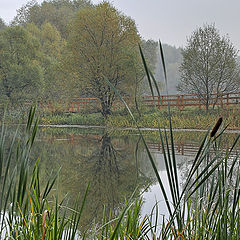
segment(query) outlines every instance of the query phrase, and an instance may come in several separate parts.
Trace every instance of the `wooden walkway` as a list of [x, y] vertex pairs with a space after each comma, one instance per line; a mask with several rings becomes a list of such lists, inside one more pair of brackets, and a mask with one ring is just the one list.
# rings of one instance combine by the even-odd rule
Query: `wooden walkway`
[[[157, 96], [151, 97], [153, 96], [144, 96], [141, 101], [145, 106], [152, 107], [156, 107], [160, 109], [167, 108], [168, 104], [172, 107], [176, 107], [182, 111], [185, 107], [192, 107], [205, 108], [205, 104], [203, 98], [198, 95], [192, 94], [186, 94], [184, 95], [163, 95], [159, 97]], [[214, 106], [219, 106], [223, 108], [228, 108], [229, 106], [236, 105], [240, 106], [240, 93], [227, 93], [223, 94], [211, 94], [211, 101], [209, 105], [211, 106], [216, 105]], [[70, 103], [68, 110], [70, 112], [77, 112], [81, 110], [87, 109], [96, 108], [100, 109], [100, 101], [96, 98], [73, 98]], [[122, 104], [118, 100], [113, 107], [114, 108]], [[129, 99], [126, 100], [129, 101]]]

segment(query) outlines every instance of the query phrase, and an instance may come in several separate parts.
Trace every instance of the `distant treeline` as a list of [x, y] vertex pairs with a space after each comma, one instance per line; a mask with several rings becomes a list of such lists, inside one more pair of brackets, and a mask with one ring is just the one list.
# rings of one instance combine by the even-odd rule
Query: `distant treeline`
[[[68, 61], [72, 56], [71, 50], [69, 52], [70, 39], [73, 35], [73, 21], [77, 18], [79, 11], [84, 15], [83, 9], [93, 9], [97, 7], [87, 0], [68, 1], [70, 0], [53, 0], [51, 1], [45, 1], [40, 4], [35, 1], [31, 1], [17, 10], [17, 14], [11, 23], [7, 26], [0, 17], [0, 83], [1, 99], [9, 102], [13, 104], [19, 104], [27, 100], [32, 101], [33, 99], [41, 101], [57, 99], [83, 95], [94, 95], [90, 90], [92, 87], [76, 79], [82, 78], [80, 71], [81, 66], [76, 70], [73, 65], [77, 65], [77, 63]], [[180, 49], [164, 44], [164, 48], [169, 79], [169, 92], [175, 93], [179, 77], [178, 67], [182, 59]], [[143, 50], [148, 63], [149, 67], [155, 74], [160, 87], [164, 90], [164, 84], [159, 54], [156, 41], [139, 39]], [[138, 66], [130, 63], [129, 66], [136, 66], [134, 71], [139, 71], [135, 76], [127, 76], [133, 78], [137, 78], [136, 83], [131, 79], [132, 92], [126, 93], [132, 95], [146, 94], [150, 93], [147, 89], [141, 60], [139, 56], [133, 56], [140, 53], [137, 46], [138, 39], [129, 39], [132, 43], [136, 45], [135, 53], [132, 54], [133, 61], [138, 61]], [[131, 18], [131, 24], [135, 24], [133, 20]], [[116, 13], [120, 16], [122, 14]], [[122, 89], [124, 94], [124, 87]]]
[[[112, 104], [116, 97], [115, 93], [109, 87], [105, 79], [111, 82], [113, 86], [117, 88], [122, 95], [132, 96], [137, 108], [137, 96], [151, 94], [148, 84], [142, 58], [139, 51], [140, 44], [148, 68], [155, 76], [162, 94], [166, 93], [166, 89], [158, 43], [153, 40], [145, 40], [139, 34], [133, 19], [124, 15], [107, 2], [96, 5], [87, 0], [49, 0], [40, 4], [35, 1], [31, 1], [17, 10], [17, 14], [11, 23], [7, 25], [0, 17], [0, 99], [2, 103], [8, 102], [10, 106], [22, 106], [29, 102], [62, 102], [74, 97], [94, 97], [100, 99], [103, 115], [109, 115]], [[181, 49], [167, 44], [163, 44], [168, 80], [168, 93], [176, 94], [180, 79], [179, 67], [183, 61]]]

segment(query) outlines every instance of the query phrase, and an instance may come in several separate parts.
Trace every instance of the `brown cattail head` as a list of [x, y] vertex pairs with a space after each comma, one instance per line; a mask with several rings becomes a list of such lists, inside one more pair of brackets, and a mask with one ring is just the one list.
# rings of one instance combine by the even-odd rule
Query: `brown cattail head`
[[214, 137], [216, 133], [221, 125], [223, 120], [222, 117], [220, 117], [212, 130], [211, 134], [209, 135], [212, 137]]

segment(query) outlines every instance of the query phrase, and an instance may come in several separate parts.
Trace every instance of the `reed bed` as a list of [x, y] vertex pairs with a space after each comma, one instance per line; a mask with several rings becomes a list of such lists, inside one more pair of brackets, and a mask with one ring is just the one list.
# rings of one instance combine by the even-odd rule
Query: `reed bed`
[[[0, 221], [0, 239], [45, 239], [49, 240], [62, 239], [68, 240], [81, 239], [111, 240], [116, 239], [204, 239], [240, 239], [240, 193], [239, 154], [232, 156], [231, 154], [238, 142], [240, 135], [237, 136], [229, 150], [225, 151], [221, 150], [221, 142], [225, 127], [219, 122], [210, 130], [206, 133], [202, 140], [198, 151], [190, 167], [184, 185], [180, 185], [174, 149], [172, 118], [169, 106], [168, 111], [168, 127], [170, 131], [168, 136], [166, 130], [161, 131], [161, 122], [157, 121], [158, 132], [163, 150], [163, 155], [167, 173], [167, 184], [159, 173], [141, 130], [135, 117], [122, 97], [106, 78], [106, 81], [119, 97], [125, 106], [132, 120], [137, 128], [153, 168], [169, 214], [160, 221], [161, 212], [157, 204], [149, 215], [141, 217], [142, 198], [134, 200], [133, 197], [127, 200], [124, 209], [117, 214], [113, 213], [108, 214], [104, 211], [101, 224], [88, 232], [80, 232], [81, 216], [86, 202], [91, 200], [87, 198], [89, 185], [84, 193], [80, 193], [73, 209], [64, 208], [64, 201], [59, 201], [57, 196], [53, 197], [51, 193], [58, 174], [50, 179], [42, 186], [40, 177], [40, 160], [36, 161], [34, 168], [30, 169], [29, 164], [31, 153], [38, 127], [38, 119], [35, 119], [35, 108], [31, 108], [28, 118], [24, 136], [19, 142], [16, 138], [17, 132], [9, 144], [7, 140], [7, 128], [3, 123], [0, 138], [0, 185], [1, 191], [0, 206], [1, 210]], [[160, 93], [153, 75], [148, 68], [140, 46], [140, 51], [151, 91], [155, 88], [160, 96]], [[160, 53], [162, 60], [165, 78], [167, 86], [167, 77], [162, 46], [159, 41]], [[170, 193], [166, 192], [169, 186]]]
[[[160, 122], [156, 120], [158, 124], [159, 132], [167, 174], [167, 184], [170, 189], [170, 195], [167, 194], [166, 187], [158, 171], [136, 119], [125, 101], [111, 83], [106, 79], [108, 83], [119, 97], [124, 104], [129, 113], [133, 122], [137, 127], [142, 140], [155, 173], [160, 189], [163, 194], [167, 209], [169, 214], [169, 218], [163, 220], [161, 224], [157, 222], [159, 213], [157, 205], [155, 213], [156, 219], [152, 218], [151, 213], [148, 223], [139, 239], [239, 239], [240, 209], [239, 210], [240, 200], [239, 153], [233, 158], [231, 154], [240, 138], [240, 133], [236, 138], [231, 148], [225, 152], [221, 149], [221, 139], [226, 127], [222, 127], [222, 118], [219, 119], [213, 129], [208, 131], [202, 141], [198, 151], [188, 172], [184, 186], [180, 188], [179, 179], [176, 162], [176, 155], [174, 151], [174, 146], [172, 120], [170, 108], [168, 104], [168, 120], [170, 132], [170, 140], [169, 140], [165, 129], [162, 133]], [[149, 86], [153, 96], [153, 87], [155, 86], [160, 98], [160, 95], [155, 78], [148, 68], [140, 46], [140, 51], [148, 80]], [[163, 51], [161, 43], [159, 41], [160, 53], [162, 60], [166, 87], [167, 85], [167, 77]], [[213, 148], [214, 152], [209, 151]]]
[[32, 146], [33, 146], [38, 126], [38, 119], [34, 119], [35, 108], [31, 108], [24, 134], [20, 142], [16, 138], [18, 131], [8, 144], [7, 135], [8, 129], [3, 123], [0, 138], [0, 186], [1, 190], [0, 207], [1, 211], [0, 220], [0, 239], [73, 239], [78, 234], [78, 226], [86, 197], [88, 189], [83, 193], [82, 204], [76, 204], [75, 209], [70, 209], [68, 214], [66, 210], [62, 212], [62, 203], [57, 201], [57, 197], [53, 200], [49, 195], [57, 178], [57, 175], [47, 181], [45, 186], [41, 186], [39, 176], [39, 158], [35, 163], [34, 168], [30, 171], [30, 158]]
[[[221, 116], [225, 117], [224, 118], [225, 122], [229, 124], [229, 129], [240, 129], [240, 110], [236, 108], [232, 109], [210, 110], [207, 114], [205, 110], [192, 109], [184, 111], [175, 110], [171, 111], [172, 115], [172, 124], [173, 128], [190, 129], [208, 129], [211, 125], [217, 119]], [[99, 113], [84, 114], [82, 113], [74, 113], [54, 115], [46, 115], [39, 120], [41, 124], [48, 124], [87, 125], [102, 126], [106, 125], [110, 127], [136, 127], [136, 126], [130, 115], [127, 114], [125, 110], [120, 111], [113, 111], [106, 121]], [[154, 108], [145, 110], [146, 111], [141, 112], [141, 117], [132, 107], [131, 110], [136, 120], [139, 127], [154, 128], [158, 128], [158, 122], [160, 122], [162, 127], [168, 127], [169, 125], [168, 112]]]

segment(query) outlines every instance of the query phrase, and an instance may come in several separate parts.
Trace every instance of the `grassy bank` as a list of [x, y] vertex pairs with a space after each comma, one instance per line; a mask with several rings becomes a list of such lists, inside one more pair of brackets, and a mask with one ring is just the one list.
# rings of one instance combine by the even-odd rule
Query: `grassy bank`
[[[187, 129], [191, 128], [196, 129], [208, 129], [214, 121], [215, 122], [221, 115], [223, 118], [225, 123], [229, 124], [228, 129], [240, 129], [240, 109], [220, 110], [210, 110], [207, 114], [205, 110], [190, 109], [185, 111], [173, 110], [172, 113], [172, 124], [173, 128], [178, 128]], [[67, 124], [74, 125], [72, 124], [85, 125], [96, 125], [100, 126], [105, 125], [113, 127], [135, 127], [136, 125], [126, 111], [122, 110], [122, 111], [113, 112], [108, 118], [109, 119], [105, 120], [100, 113], [93, 113], [89, 114], [85, 113], [73, 113], [57, 115], [50, 115], [42, 117], [39, 121], [43, 124]], [[167, 128], [169, 120], [167, 111], [162, 111], [153, 109], [151, 110], [145, 110], [140, 116], [135, 111], [134, 115], [136, 120], [139, 127], [154, 128], [158, 128], [158, 121], [162, 127]]]
[[[172, 111], [171, 116], [168, 112], [149, 111], [143, 112], [141, 116], [129, 110], [130, 118], [125, 111], [113, 113], [105, 123], [110, 126], [125, 127], [129, 126], [150, 127], [158, 127], [158, 121], [162, 127], [170, 128], [170, 133], [159, 130], [158, 135], [162, 150], [162, 156], [166, 169], [165, 174], [157, 169], [154, 159], [148, 147], [142, 132], [138, 132], [146, 151], [147, 159], [150, 163], [155, 174], [168, 214], [167, 216], [163, 216], [157, 202], [151, 212], [141, 218], [140, 214], [142, 202], [141, 197], [135, 200], [131, 197], [121, 209], [113, 209], [109, 212], [103, 210], [102, 222], [86, 231], [82, 232], [80, 227], [85, 204], [88, 201], [92, 203], [88, 196], [89, 189], [92, 185], [89, 184], [85, 192], [79, 192], [77, 200], [73, 209], [66, 207], [63, 199], [59, 200], [53, 191], [58, 175], [51, 176], [44, 186], [40, 177], [40, 167], [41, 160], [35, 160], [34, 169], [30, 169], [31, 153], [38, 127], [38, 119], [34, 120], [34, 109], [31, 109], [28, 119], [24, 136], [17, 141], [15, 135], [10, 142], [6, 141], [8, 131], [3, 124], [0, 139], [0, 239], [29, 239], [55, 240], [59, 239], [72, 240], [76, 239], [111, 240], [135, 240], [139, 239], [144, 240], [154, 239], [165, 240], [187, 239], [192, 240], [196, 239], [233, 240], [240, 240], [240, 163], [239, 154], [232, 154], [240, 138], [240, 134], [235, 138], [231, 147], [224, 150], [221, 143], [225, 125], [229, 122], [231, 128], [239, 128], [239, 110], [225, 111], [212, 111], [208, 113], [193, 110], [186, 112]], [[207, 128], [215, 123], [218, 116], [223, 116], [225, 124], [216, 124], [212, 131], [208, 131], [199, 142], [199, 148], [187, 170], [184, 182], [180, 184], [174, 144], [174, 136], [172, 128]], [[40, 123], [51, 124], [70, 124], [103, 125], [103, 118], [98, 114], [89, 115], [75, 114], [43, 116]]]
[[34, 114], [35, 110], [33, 108], [30, 112], [25, 130], [21, 132], [21, 138], [17, 129], [14, 135], [10, 134], [7, 126], [2, 123], [0, 133], [0, 231], [0, 239], [10, 239], [35, 240], [39, 239], [52, 240], [63, 239], [67, 240], [80, 239], [104, 239], [117, 239], [119, 236], [132, 234], [137, 235], [141, 233], [140, 212], [142, 200], [138, 199], [123, 206], [124, 219], [120, 209], [112, 213], [103, 213], [102, 218], [102, 225], [100, 229], [98, 225], [89, 229], [88, 233], [80, 231], [80, 227], [82, 223], [82, 214], [86, 201], [91, 202], [88, 196], [89, 184], [85, 192], [79, 192], [77, 199], [73, 208], [68, 208], [65, 199], [59, 199], [54, 190], [59, 173], [49, 176], [49, 179], [41, 179], [40, 175], [41, 159], [32, 159], [32, 148], [35, 143], [35, 139], [38, 128], [38, 119], [35, 119]]
[[[146, 145], [146, 150], [160, 186], [159, 190], [163, 193], [166, 206], [169, 212], [169, 217], [161, 217], [161, 211], [157, 204], [149, 214], [140, 218], [140, 214], [142, 202], [141, 198], [134, 201], [130, 199], [121, 210], [108, 213], [104, 212], [100, 226], [93, 227], [87, 232], [80, 232], [81, 218], [85, 203], [92, 200], [88, 198], [88, 189], [92, 187], [89, 185], [85, 192], [80, 192], [74, 208], [70, 209], [65, 207], [64, 199], [59, 200], [53, 192], [54, 186], [58, 175], [52, 176], [43, 186], [39, 177], [41, 160], [36, 160], [33, 169], [29, 165], [32, 147], [36, 136], [38, 121], [34, 121], [34, 110], [29, 116], [24, 136], [17, 142], [14, 136], [10, 142], [6, 141], [7, 129], [3, 124], [0, 139], [0, 183], [1, 191], [0, 206], [1, 210], [0, 221], [0, 239], [44, 239], [48, 240], [63, 239], [94, 239], [98, 240], [131, 239], [211, 239], [229, 239], [238, 240], [240, 235], [240, 176], [239, 155], [232, 157], [231, 153], [236, 145], [240, 135], [235, 140], [231, 148], [225, 152], [221, 148], [222, 133], [219, 129], [219, 134], [206, 133], [201, 142], [199, 150], [190, 167], [183, 186], [178, 183], [178, 175], [174, 149], [167, 146], [174, 145], [173, 138], [169, 138], [163, 133], [159, 132], [159, 137], [164, 148], [163, 155], [167, 173], [167, 183], [163, 183], [162, 177], [157, 170], [151, 155]], [[169, 186], [171, 192], [167, 193], [165, 186]], [[162, 219], [161, 224], [158, 219]]]

